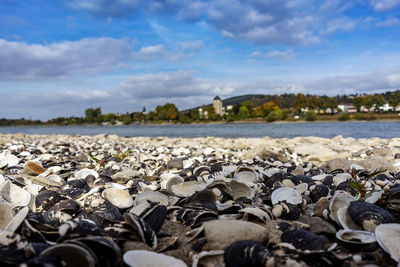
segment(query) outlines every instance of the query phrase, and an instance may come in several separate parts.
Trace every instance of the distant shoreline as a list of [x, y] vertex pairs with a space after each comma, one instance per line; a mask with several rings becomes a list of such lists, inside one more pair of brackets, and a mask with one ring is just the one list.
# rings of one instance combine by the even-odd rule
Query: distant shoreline
[[150, 122], [125, 124], [104, 125], [100, 124], [77, 124], [73, 125], [53, 124], [26, 125], [10, 125], [0, 126], [1, 127], [53, 127], [57, 126], [64, 127], [72, 126], [77, 127], [89, 127], [93, 126], [97, 127], [102, 126], [107, 127], [130, 126], [136, 126], [147, 125], [151, 126], [165, 125], [206, 125], [239, 124], [276, 124], [307, 123], [322, 123], [320, 122], [329, 123], [343, 123], [350, 122], [348, 123], [361, 122], [359, 123], [368, 122], [400, 122], [400, 115], [398, 119], [385, 119], [363, 120], [356, 120], [352, 119], [343, 121], [337, 120], [319, 120], [317, 119], [312, 121], [300, 120], [287, 120], [268, 122], [263, 119], [258, 119], [240, 120], [228, 122], [226, 121], [205, 121], [186, 123], [172, 122], [168, 122], [164, 121], [159, 123]]

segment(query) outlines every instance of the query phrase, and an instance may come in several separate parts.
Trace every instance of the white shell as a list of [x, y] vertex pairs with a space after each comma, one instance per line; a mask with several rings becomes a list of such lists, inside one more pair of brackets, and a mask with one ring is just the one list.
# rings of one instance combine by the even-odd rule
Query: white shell
[[133, 199], [127, 190], [120, 189], [116, 188], [107, 188], [109, 189], [105, 189], [102, 193], [102, 197], [106, 198], [108, 200], [114, 205], [120, 209], [125, 209], [131, 207], [133, 204]]
[[19, 211], [7, 225], [4, 229], [11, 232], [15, 232], [25, 219], [29, 212], [29, 208], [28, 207], [24, 207]]
[[336, 214], [339, 224], [346, 230], [361, 230], [363, 229], [352, 220], [350, 215], [348, 212], [348, 206], [344, 206], [346, 207], [342, 207], [337, 210]]
[[273, 205], [277, 204], [282, 201], [286, 201], [287, 203], [294, 204], [294, 205], [301, 204], [303, 200], [301, 195], [297, 190], [287, 187], [282, 187], [273, 191], [271, 195], [271, 201]]
[[206, 188], [206, 184], [204, 183], [199, 182], [195, 181], [190, 181], [186, 182], [177, 184], [171, 186], [171, 190], [176, 196], [183, 197], [188, 197], [192, 195], [196, 192], [204, 190]]
[[318, 175], [312, 176], [311, 178], [315, 181], [319, 181], [323, 180], [328, 176], [330, 175], [326, 174], [320, 174]]
[[382, 224], [378, 225], [375, 229], [375, 234], [377, 241], [381, 248], [389, 254], [390, 254], [391, 258], [395, 260], [396, 262], [400, 262], [400, 224], [392, 223], [394, 224]]
[[329, 204], [330, 218], [334, 221], [338, 223], [340, 223], [338, 219], [337, 213], [340, 208], [344, 207], [348, 207], [352, 201], [356, 201], [357, 199], [352, 196], [348, 193], [344, 191], [339, 190], [335, 192], [335, 193], [332, 197]]
[[95, 171], [91, 169], [83, 168], [85, 169], [80, 170], [77, 172], [76, 172], [74, 176], [79, 179], [84, 179], [89, 175], [93, 175], [95, 178], [96, 180], [99, 176], [99, 174]]
[[19, 159], [14, 155], [12, 154], [8, 151], [3, 151], [5, 152], [0, 153], [0, 168], [6, 167], [4, 166], [11, 167], [16, 165], [19, 163]]
[[255, 183], [257, 179], [257, 175], [254, 170], [253, 170], [249, 167], [239, 167], [236, 171], [234, 175], [234, 179], [239, 182], [246, 183]]
[[5, 228], [8, 224], [13, 218], [13, 210], [12, 205], [6, 202], [0, 202], [0, 230], [4, 230]]
[[131, 250], [126, 252], [123, 256], [123, 260], [128, 266], [133, 267], [150, 267], [148, 266], [155, 267], [188, 267], [183, 261], [170, 256], [150, 251], [142, 250]]
[[1, 196], [14, 207], [22, 206], [23, 207], [28, 205], [31, 200], [31, 194], [25, 190], [16, 185], [12, 184], [10, 181], [6, 181], [1, 185], [0, 192]]
[[376, 242], [375, 234], [371, 232], [359, 230], [339, 230], [336, 234], [336, 238], [342, 241], [347, 243], [358, 244], [368, 244]]
[[156, 191], [145, 191], [147, 192], [143, 192], [136, 196], [134, 203], [135, 206], [140, 205], [140, 204], [149, 200], [153, 202], [157, 202], [162, 204], [163, 205], [168, 206], [169, 202], [168, 196]]

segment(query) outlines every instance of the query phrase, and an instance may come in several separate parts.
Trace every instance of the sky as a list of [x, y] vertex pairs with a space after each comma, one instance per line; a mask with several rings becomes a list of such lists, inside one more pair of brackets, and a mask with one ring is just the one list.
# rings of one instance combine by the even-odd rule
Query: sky
[[174, 103], [180, 110], [211, 103], [214, 96], [219, 95], [222, 99], [243, 94], [266, 94], [301, 93], [333, 96], [339, 94], [376, 93], [400, 89], [400, 0], [209, 0], [0, 0], [0, 118], [16, 119], [20, 118], [45, 120], [56, 117], [83, 116], [85, 109], [101, 107], [103, 113], [121, 113], [141, 111], [144, 106], [148, 111], [168, 102]]

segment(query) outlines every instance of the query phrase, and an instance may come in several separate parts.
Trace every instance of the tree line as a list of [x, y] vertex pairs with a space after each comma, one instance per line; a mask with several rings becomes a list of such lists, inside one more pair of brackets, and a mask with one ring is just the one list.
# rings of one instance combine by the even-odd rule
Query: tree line
[[[64, 125], [97, 124], [107, 124], [105, 125], [140, 123], [147, 122], [161, 122], [166, 121], [173, 122], [188, 123], [204, 121], [216, 121], [223, 120], [228, 122], [256, 118], [261, 118], [269, 122], [296, 117], [307, 120], [315, 120], [318, 114], [332, 115], [341, 111], [338, 106], [339, 103], [351, 104], [360, 112], [364, 109], [375, 112], [380, 112], [379, 107], [387, 103], [394, 109], [400, 104], [400, 90], [388, 92], [381, 94], [370, 94], [342, 96], [338, 95], [333, 97], [304, 94], [260, 95], [254, 96], [247, 100], [231, 105], [225, 107], [224, 115], [216, 114], [212, 105], [202, 105], [201, 109], [197, 108], [181, 111], [172, 102], [157, 106], [154, 110], [147, 112], [144, 106], [142, 111], [122, 114], [111, 113], [103, 114], [100, 107], [86, 109], [83, 117], [59, 117], [43, 122], [39, 120], [27, 120], [23, 119], [15, 120], [0, 119], [0, 126], [49, 124]], [[367, 117], [356, 113], [355, 118], [365, 118]], [[350, 116], [345, 115], [338, 118], [344, 120]], [[240, 97], [235, 97], [234, 99], [240, 99]]]

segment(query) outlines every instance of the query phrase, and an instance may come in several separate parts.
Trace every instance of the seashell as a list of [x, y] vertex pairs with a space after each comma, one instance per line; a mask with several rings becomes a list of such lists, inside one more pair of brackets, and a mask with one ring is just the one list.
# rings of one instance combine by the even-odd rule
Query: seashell
[[5, 228], [13, 218], [13, 209], [12, 205], [6, 202], [0, 202], [0, 231], [5, 229]]
[[319, 175], [312, 176], [311, 179], [315, 181], [320, 181], [324, 180], [328, 175], [329, 177], [329, 174], [317, 174]]
[[109, 189], [105, 189], [102, 193], [102, 197], [106, 198], [108, 200], [114, 205], [120, 209], [126, 209], [132, 206], [134, 202], [133, 199], [127, 190], [120, 189], [114, 188], [107, 188]]
[[204, 251], [198, 254], [192, 256], [192, 267], [203, 266], [225, 266], [224, 263], [223, 257], [224, 251], [222, 250], [213, 250], [211, 251]]
[[212, 202], [202, 201], [195, 201], [197, 202], [192, 202], [185, 204], [183, 208], [178, 211], [177, 216], [177, 220], [184, 222], [188, 226], [195, 227], [202, 223], [202, 222], [216, 219], [218, 214], [218, 210], [216, 206]]
[[232, 194], [233, 200], [237, 200], [241, 198], [253, 198], [254, 192], [249, 186], [243, 183], [239, 182], [235, 180], [233, 180], [229, 182], [229, 186], [232, 191]]
[[400, 224], [396, 223], [390, 223], [386, 224], [382, 224], [378, 225], [375, 229], [375, 236], [380, 247], [391, 256], [392, 259], [399, 263], [400, 261]]
[[383, 190], [379, 190], [381, 191], [376, 191], [371, 193], [371, 195], [367, 198], [365, 200], [366, 202], [371, 203], [373, 204], [377, 202], [381, 199], [384, 192]]
[[310, 192], [310, 196], [313, 203], [316, 203], [319, 199], [323, 197], [327, 197], [329, 193], [329, 187], [324, 184], [317, 184], [319, 185], [314, 185], [309, 188]]
[[123, 260], [125, 264], [131, 267], [145, 267], [149, 266], [168, 267], [187, 267], [187, 265], [182, 261], [173, 257], [158, 253], [144, 250], [131, 250], [126, 252], [123, 256]]
[[272, 209], [272, 213], [276, 218], [280, 218], [290, 220], [296, 220], [301, 215], [301, 211], [297, 205], [292, 204], [284, 202], [281, 202], [281, 203], [274, 205]]
[[90, 175], [94, 176], [95, 179], [97, 179], [99, 178], [99, 174], [95, 171], [91, 169], [84, 168], [75, 173], [74, 176], [75, 177], [79, 179], [83, 179], [84, 180]]
[[153, 229], [154, 231], [158, 232], [159, 230], [162, 226], [167, 216], [167, 210], [166, 206], [159, 204], [161, 203], [151, 202], [142, 202], [138, 205], [129, 210], [129, 213], [135, 214], [135, 215], [140, 217], [146, 221]]
[[5, 227], [4, 230], [8, 231], [12, 233], [16, 231], [20, 226], [28, 215], [29, 209], [28, 207], [24, 207], [12, 218]]
[[17, 165], [19, 163], [19, 159], [14, 155], [12, 154], [8, 151], [3, 151], [5, 152], [0, 153], [0, 169], [4, 168], [5, 167], [9, 168], [10, 167]]
[[24, 165], [22, 172], [28, 175], [36, 176], [47, 171], [47, 169], [43, 167], [41, 163], [38, 161], [27, 161]]
[[34, 224], [36, 228], [40, 230], [42, 229], [46, 230], [49, 228], [55, 229], [65, 222], [72, 219], [72, 218], [69, 214], [58, 211], [59, 212], [49, 211], [45, 211], [41, 212], [34, 212], [30, 213], [27, 215], [27, 219], [30, 223]]
[[167, 196], [159, 192], [155, 191], [145, 191], [147, 192], [143, 192], [136, 196], [134, 202], [134, 206], [140, 205], [141, 203], [149, 201], [159, 203], [165, 206], [168, 206], [169, 202], [169, 200]]
[[326, 237], [317, 235], [311, 232], [304, 230], [298, 229], [294, 229], [296, 230], [289, 230], [282, 233], [281, 238], [282, 242], [285, 242], [291, 244], [296, 248], [302, 250], [306, 250], [315, 251], [323, 250], [326, 246], [328, 242], [328, 240]]
[[157, 238], [155, 233], [151, 226], [147, 223], [141, 218], [133, 214], [127, 213], [126, 212], [123, 216], [126, 223], [128, 224], [136, 230], [141, 238], [142, 241], [148, 245], [153, 249], [157, 249]]
[[350, 203], [348, 210], [350, 216], [354, 222], [361, 226], [364, 230], [368, 231], [373, 232], [378, 225], [384, 223], [395, 223], [394, 217], [386, 210], [374, 204], [366, 202], [359, 201], [355, 201]]
[[62, 261], [68, 266], [80, 266], [95, 267], [98, 263], [95, 254], [91, 250], [79, 245], [75, 244], [67, 243], [62, 244], [54, 245], [42, 251], [40, 255], [43, 256], [51, 256], [57, 258]]
[[250, 222], [245, 221], [229, 220], [214, 220], [203, 223], [204, 230], [204, 234], [207, 240], [207, 245], [209, 249], [217, 250], [222, 249], [226, 249], [230, 245], [235, 242], [243, 240], [253, 240], [260, 243], [265, 243], [268, 239], [268, 232], [266, 228], [260, 225]]
[[79, 219], [75, 218], [75, 219], [67, 221], [58, 227], [58, 232], [61, 238], [62, 237], [79, 237], [89, 235], [100, 235], [101, 231], [97, 225], [93, 221], [86, 219]]
[[29, 244], [23, 237], [17, 234], [8, 231], [0, 231], [0, 262], [2, 266], [17, 266], [22, 263], [26, 260], [25, 252], [28, 248]]
[[336, 234], [336, 238], [341, 241], [346, 243], [358, 245], [366, 245], [371, 244], [376, 242], [375, 234], [371, 232], [358, 230], [339, 230]]
[[261, 244], [257, 242], [250, 240], [242, 240], [244, 241], [239, 241], [232, 244], [225, 250], [224, 255], [224, 261], [227, 267], [250, 266], [265, 266], [267, 259], [271, 254], [267, 248]]
[[250, 215], [255, 217], [259, 219], [261, 222], [266, 223], [271, 220], [273, 219], [273, 215], [270, 213], [268, 213], [261, 209], [256, 207], [246, 207], [246, 208], [239, 210], [239, 212], [244, 214], [247, 218]]
[[201, 191], [205, 189], [206, 188], [206, 184], [200, 182], [194, 181], [187, 181], [189, 182], [178, 183], [180, 184], [175, 184], [171, 186], [171, 192], [175, 195], [181, 197], [188, 197], [199, 191]]
[[30, 193], [16, 185], [12, 184], [10, 181], [6, 181], [0, 185], [0, 194], [3, 198], [5, 200], [10, 203], [13, 207], [22, 207], [27, 206], [34, 197]]
[[101, 237], [95, 236], [97, 237], [87, 237], [79, 238], [66, 242], [70, 243], [74, 243], [82, 246], [82, 244], [91, 250], [96, 256], [97, 260], [101, 266], [109, 267], [118, 266], [121, 260], [121, 251], [118, 245], [114, 241]]
[[337, 218], [340, 225], [346, 230], [362, 230], [362, 228], [353, 221], [348, 211], [348, 207], [342, 207], [337, 210]]
[[351, 202], [358, 200], [352, 196], [348, 193], [344, 191], [336, 191], [335, 193], [330, 200], [329, 204], [330, 218], [334, 221], [338, 223], [340, 223], [338, 219], [337, 213], [340, 208], [349, 206]]
[[35, 199], [35, 211], [39, 211], [48, 210], [52, 207], [57, 203], [63, 199], [63, 197], [58, 193], [54, 191], [46, 190], [44, 190], [37, 195]]
[[239, 182], [246, 183], [255, 183], [257, 180], [257, 175], [255, 171], [252, 168], [248, 167], [242, 166], [238, 168], [234, 174], [234, 179]]
[[51, 211], [56, 211], [54, 212], [60, 211], [73, 215], [77, 213], [79, 211], [80, 207], [78, 203], [75, 200], [71, 199], [67, 199], [65, 200], [61, 200], [48, 210]]
[[271, 195], [271, 201], [273, 205], [274, 205], [282, 201], [286, 201], [287, 203], [297, 205], [297, 204], [301, 204], [303, 201], [301, 194], [296, 190], [288, 187], [282, 187], [273, 191]]
[[172, 176], [174, 177], [170, 177], [167, 181], [166, 179], [165, 185], [165, 189], [169, 192], [173, 194], [172, 190], [172, 186], [175, 185], [179, 184], [184, 182], [184, 180], [181, 176], [177, 175]]
[[196, 176], [203, 176], [209, 174], [211, 172], [211, 168], [208, 166], [204, 165], [200, 165], [193, 169], [193, 174]]

